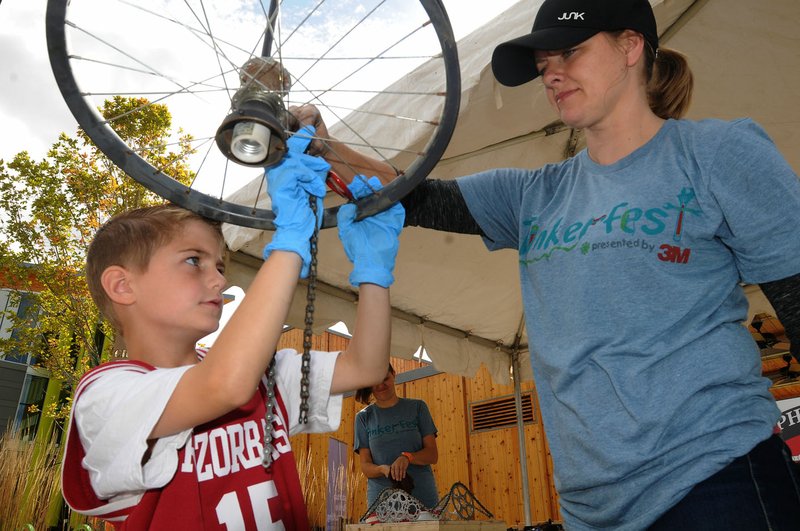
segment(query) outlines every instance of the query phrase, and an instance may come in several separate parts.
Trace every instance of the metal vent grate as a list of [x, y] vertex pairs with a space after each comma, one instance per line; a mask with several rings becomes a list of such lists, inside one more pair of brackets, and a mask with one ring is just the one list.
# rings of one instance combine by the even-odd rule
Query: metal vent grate
[[[509, 396], [470, 404], [470, 425], [471, 431], [481, 431], [511, 427], [517, 425], [517, 417], [514, 396]], [[523, 423], [535, 423], [533, 411], [533, 394], [529, 392], [521, 395]]]

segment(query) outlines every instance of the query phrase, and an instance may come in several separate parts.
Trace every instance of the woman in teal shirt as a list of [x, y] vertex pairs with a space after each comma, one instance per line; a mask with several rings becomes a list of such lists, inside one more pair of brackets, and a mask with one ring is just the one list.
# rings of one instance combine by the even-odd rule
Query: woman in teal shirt
[[[398, 397], [395, 388], [395, 369], [390, 365], [386, 378], [380, 384], [359, 390], [356, 396], [357, 401], [368, 405], [356, 415], [354, 451], [358, 453], [362, 472], [368, 477], [367, 497], [368, 505], [372, 504], [384, 489], [393, 487], [393, 481], [400, 482], [411, 476], [413, 487], [410, 493], [430, 509], [438, 503], [438, 495], [431, 465], [438, 461], [438, 451], [436, 442], [437, 430], [427, 406], [423, 400]], [[371, 396], [375, 400], [370, 403]]]

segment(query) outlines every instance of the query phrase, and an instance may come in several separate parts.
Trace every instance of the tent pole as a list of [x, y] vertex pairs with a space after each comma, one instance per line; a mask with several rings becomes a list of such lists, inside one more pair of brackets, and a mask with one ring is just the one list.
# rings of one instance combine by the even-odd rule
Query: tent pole
[[526, 529], [532, 525], [531, 520], [530, 493], [528, 476], [526, 443], [524, 429], [524, 424], [521, 395], [521, 384], [520, 379], [521, 370], [519, 357], [520, 355], [520, 350], [515, 350], [511, 357], [513, 371], [514, 391], [517, 420], [517, 426], [520, 460], [520, 469], [522, 484], [525, 524]]

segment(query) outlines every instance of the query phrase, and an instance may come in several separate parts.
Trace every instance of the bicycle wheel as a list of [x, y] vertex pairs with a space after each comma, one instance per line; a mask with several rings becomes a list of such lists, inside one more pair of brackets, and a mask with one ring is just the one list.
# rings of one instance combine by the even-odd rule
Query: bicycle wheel
[[[404, 170], [403, 174], [378, 193], [357, 202], [359, 218], [388, 208], [425, 178], [444, 153], [456, 123], [460, 98], [460, 79], [456, 47], [446, 10], [439, 0], [361, 0], [298, 0], [221, 2], [198, 0], [47, 0], [46, 31], [51, 66], [65, 102], [92, 142], [121, 170], [163, 198], [215, 220], [258, 229], [275, 229], [263, 185], [263, 163], [233, 164], [216, 137], [226, 135], [224, 123], [241, 110], [236, 103], [254, 62], [263, 57], [283, 69], [280, 84], [268, 91], [282, 108], [309, 103], [317, 105], [332, 135], [356, 149]], [[155, 103], [167, 105], [174, 125], [183, 129], [169, 140], [176, 149], [189, 149], [190, 185], [181, 184], [165, 162], [166, 145], [155, 150], [126, 144], [115, 129], [120, 116], [103, 117], [98, 110], [115, 95], [147, 102], [124, 113], [129, 117]], [[285, 115], [276, 122], [261, 121], [276, 128], [269, 142], [281, 143], [290, 133]], [[322, 227], [335, 226], [338, 199], [328, 195]]]

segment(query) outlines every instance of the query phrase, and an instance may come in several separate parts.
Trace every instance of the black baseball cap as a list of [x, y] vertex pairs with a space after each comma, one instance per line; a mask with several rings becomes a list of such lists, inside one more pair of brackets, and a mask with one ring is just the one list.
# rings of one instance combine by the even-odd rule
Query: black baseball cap
[[648, 0], [545, 0], [536, 16], [530, 33], [500, 44], [495, 48], [492, 58], [492, 70], [497, 80], [502, 84], [508, 86], [518, 86], [534, 79], [539, 75], [535, 65], [534, 50], [559, 50], [571, 47], [584, 41], [600, 32], [630, 29], [641, 33], [655, 52], [658, 48], [658, 36], [655, 18]]

